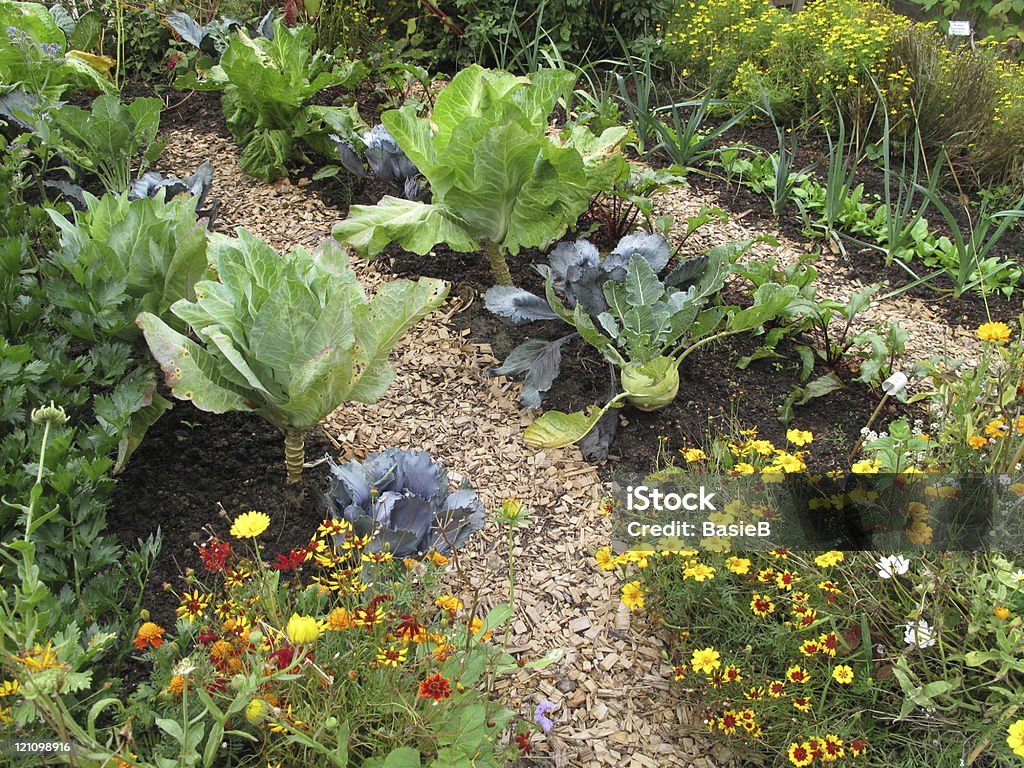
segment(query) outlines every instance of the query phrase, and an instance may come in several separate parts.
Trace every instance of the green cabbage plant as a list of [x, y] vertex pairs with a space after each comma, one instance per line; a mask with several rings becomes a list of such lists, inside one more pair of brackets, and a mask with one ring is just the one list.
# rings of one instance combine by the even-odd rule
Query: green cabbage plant
[[223, 91], [222, 105], [228, 129], [242, 148], [240, 166], [247, 173], [265, 181], [271, 181], [287, 174], [286, 163], [293, 160], [307, 162], [300, 141], [326, 156], [337, 157], [336, 144], [331, 135], [352, 136], [362, 123], [355, 107], [321, 106], [308, 103], [316, 94], [330, 87], [352, 87], [366, 75], [367, 69], [361, 62], [351, 61], [336, 67], [333, 57], [323, 52], [312, 53], [314, 29], [304, 24], [289, 28], [279, 18], [273, 22], [271, 37], [251, 37], [240, 27], [232, 34], [219, 62], [198, 78], [191, 72], [175, 81], [175, 88]]
[[541, 70], [526, 78], [474, 65], [459, 72], [438, 95], [430, 117], [419, 116], [412, 106], [383, 113], [382, 124], [430, 185], [431, 203], [386, 196], [375, 206], [351, 206], [349, 218], [335, 226], [333, 236], [364, 256], [376, 256], [391, 242], [423, 256], [442, 241], [458, 252], [485, 251], [498, 285], [512, 285], [505, 254], [517, 254], [522, 248], [545, 247], [563, 235], [587, 209], [594, 194], [611, 191], [630, 171], [618, 148], [628, 132], [623, 127], [608, 128], [599, 137], [580, 125], [558, 136], [549, 132], [548, 118], [559, 98], [571, 91], [576, 75], [563, 70]]
[[[631, 255], [624, 280], [608, 280], [603, 283], [601, 300], [606, 308], [595, 316], [579, 301], [570, 311], [555, 291], [554, 276], [549, 272], [546, 285], [547, 302], [553, 311], [619, 370], [620, 392], [603, 407], [592, 406], [588, 411], [569, 414], [553, 411], [545, 413], [526, 429], [525, 442], [534, 447], [561, 447], [582, 440], [611, 408], [619, 406], [622, 401], [647, 412], [667, 407], [675, 398], [679, 389], [679, 365], [696, 349], [734, 334], [754, 331], [783, 311], [797, 296], [797, 287], [768, 284], [758, 287], [752, 295], [752, 305], [745, 308], [720, 304], [719, 294], [739, 255], [748, 250], [753, 240], [712, 248], [706, 256], [676, 268], [688, 272], [692, 266], [694, 274], [660, 279], [648, 259], [641, 252]], [[674, 286], [688, 283], [684, 291]]]
[[136, 318], [174, 396], [209, 412], [254, 411], [281, 429], [285, 436], [285, 460], [289, 483], [298, 482], [304, 461], [304, 433], [345, 401], [376, 402], [396, 375], [386, 360], [395, 344], [408, 329], [444, 300], [449, 285], [437, 279], [399, 280], [384, 284], [369, 301], [338, 244], [325, 245], [312, 253], [300, 247], [283, 256], [240, 227], [237, 239], [218, 234], [210, 235], [209, 254], [220, 281], [202, 281], [195, 287], [196, 300], [175, 302], [170, 311], [190, 326], [198, 342], [180, 333], [152, 313], [143, 312]]

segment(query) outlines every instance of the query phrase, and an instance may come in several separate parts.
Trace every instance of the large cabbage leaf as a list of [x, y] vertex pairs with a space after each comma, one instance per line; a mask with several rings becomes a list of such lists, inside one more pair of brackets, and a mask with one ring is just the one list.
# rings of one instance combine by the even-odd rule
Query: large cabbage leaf
[[[449, 287], [441, 280], [398, 281], [384, 284], [369, 301], [337, 245], [325, 245], [312, 254], [300, 247], [283, 256], [241, 228], [237, 239], [221, 235], [210, 235], [210, 255], [220, 281], [202, 281], [195, 287], [196, 301], [178, 301], [171, 311], [190, 326], [198, 342], [176, 331], [153, 314], [141, 313], [137, 320], [175, 398], [191, 400], [200, 409], [216, 412], [254, 410], [296, 440], [301, 456], [301, 434], [347, 400], [374, 402], [381, 397], [395, 374], [386, 359], [395, 344], [408, 329], [443, 301]], [[289, 479], [297, 479], [302, 459], [289, 463]]]
[[564, 137], [548, 135], [547, 118], [559, 97], [571, 89], [575, 77], [563, 71], [544, 70], [526, 78], [472, 66], [458, 73], [438, 97], [431, 117], [420, 116], [410, 107], [384, 113], [381, 120], [398, 145], [429, 183], [432, 203], [397, 207], [391, 198], [381, 202], [383, 206], [353, 206], [348, 219], [336, 225], [333, 236], [365, 256], [376, 256], [390, 241], [422, 256], [442, 241], [456, 251], [488, 250], [498, 284], [510, 284], [504, 257], [529, 247], [544, 247], [563, 235], [587, 208], [593, 195], [613, 185], [629, 169], [618, 149], [627, 131], [613, 127], [598, 138], [581, 128]]

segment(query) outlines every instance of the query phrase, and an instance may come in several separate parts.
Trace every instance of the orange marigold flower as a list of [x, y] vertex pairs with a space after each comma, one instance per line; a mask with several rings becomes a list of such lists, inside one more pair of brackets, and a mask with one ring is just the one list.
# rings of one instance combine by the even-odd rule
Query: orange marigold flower
[[1010, 611], [1007, 607], [1003, 606], [996, 606], [993, 612], [995, 617], [999, 620], [1006, 620], [1010, 615]]
[[166, 690], [171, 693], [178, 695], [182, 694], [186, 686], [187, 681], [184, 675], [174, 675], [169, 682]]
[[427, 698], [432, 699], [436, 703], [451, 696], [452, 692], [450, 686], [450, 681], [446, 678], [442, 677], [440, 673], [435, 674], [421, 681], [418, 688], [418, 695], [423, 698]]
[[164, 642], [162, 636], [166, 631], [158, 625], [152, 622], [145, 622], [140, 627], [135, 637], [134, 642], [135, 647], [140, 650], [144, 649], [148, 646], [155, 648], [160, 648]]
[[968, 438], [967, 442], [970, 447], [975, 450], [979, 450], [988, 445], [988, 439], [979, 435], [975, 435]]

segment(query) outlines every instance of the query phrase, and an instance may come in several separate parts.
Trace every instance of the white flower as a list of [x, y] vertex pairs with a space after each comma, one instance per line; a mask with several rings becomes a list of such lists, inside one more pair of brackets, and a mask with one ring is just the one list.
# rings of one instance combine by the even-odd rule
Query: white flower
[[1017, 582], [1024, 582], [1024, 569], [1018, 569], [1010, 575], [1012, 579]]
[[910, 561], [902, 555], [890, 555], [880, 559], [875, 565], [878, 570], [879, 577], [883, 579], [889, 579], [907, 573], [910, 566]]
[[906, 624], [904, 639], [908, 645], [914, 645], [918, 648], [922, 649], [934, 646], [937, 642], [934, 631], [925, 620], [921, 620]]

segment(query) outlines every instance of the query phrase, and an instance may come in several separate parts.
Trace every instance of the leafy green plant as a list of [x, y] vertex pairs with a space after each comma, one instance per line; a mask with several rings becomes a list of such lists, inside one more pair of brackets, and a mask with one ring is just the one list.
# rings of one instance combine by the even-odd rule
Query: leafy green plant
[[598, 137], [580, 125], [558, 138], [548, 137], [548, 117], [558, 98], [571, 90], [575, 76], [564, 70], [542, 70], [528, 78], [487, 70], [475, 65], [459, 72], [438, 96], [431, 117], [419, 117], [410, 108], [385, 112], [381, 121], [430, 185], [431, 204], [385, 196], [376, 206], [352, 206], [349, 218], [335, 226], [333, 236], [365, 256], [374, 256], [392, 241], [421, 256], [442, 241], [460, 253], [482, 249], [487, 255], [497, 284], [512, 285], [505, 254], [516, 254], [523, 248], [546, 246], [564, 234], [585, 210], [596, 193], [610, 190], [629, 170], [617, 148], [627, 132], [624, 128], [609, 128]]
[[197, 198], [183, 195], [166, 202], [161, 197], [130, 200], [127, 195], [107, 195], [98, 199], [86, 193], [87, 210], [78, 213], [72, 221], [53, 211], [49, 214], [60, 231], [60, 247], [51, 255], [47, 269], [49, 296], [55, 305], [65, 311], [54, 319], [77, 338], [93, 342], [113, 337], [142, 347], [142, 338], [134, 320], [139, 312], [149, 312], [168, 319], [184, 331], [184, 324], [175, 321], [169, 310], [174, 301], [195, 298], [194, 285], [209, 274], [206, 227], [196, 221]]
[[612, 239], [621, 239], [641, 225], [648, 231], [661, 229], [672, 221], [667, 217], [654, 217], [652, 197], [669, 189], [674, 185], [683, 183], [685, 179], [666, 170], [657, 170], [643, 164], [631, 163], [629, 176], [618, 182], [611, 191], [598, 195], [592, 200], [588, 214], [597, 221], [603, 234]]
[[222, 104], [228, 127], [234, 138], [242, 147], [240, 166], [247, 173], [268, 182], [286, 174], [290, 161], [308, 162], [300, 142], [329, 157], [336, 157], [332, 133], [347, 138], [362, 124], [355, 107], [320, 106], [308, 103], [316, 94], [330, 87], [353, 87], [368, 72], [361, 62], [351, 61], [336, 67], [332, 56], [322, 52], [312, 53], [313, 28], [304, 25], [288, 28], [278, 19], [273, 22], [272, 40], [262, 37], [253, 38], [240, 28], [231, 36], [220, 61], [199, 78], [190, 72], [175, 80], [175, 87], [223, 91]]
[[[712, 92], [708, 90], [701, 99], [681, 102], [658, 108], [652, 117], [652, 125], [660, 140], [657, 149], [665, 153], [678, 168], [686, 170], [697, 167], [713, 158], [717, 152], [714, 144], [747, 115], [749, 108], [740, 109], [718, 125], [708, 128], [704, 125], [711, 112], [711, 107], [726, 106], [729, 102], [711, 99]], [[667, 114], [671, 120], [668, 125], [659, 118], [661, 114]], [[688, 109], [688, 114], [684, 119], [683, 115]]]
[[346, 400], [373, 403], [381, 397], [395, 375], [386, 360], [395, 344], [409, 328], [442, 302], [449, 288], [442, 280], [396, 281], [383, 285], [369, 302], [339, 248], [326, 245], [312, 254], [300, 247], [283, 256], [241, 228], [236, 239], [217, 234], [210, 236], [209, 255], [220, 282], [205, 280], [195, 286], [196, 301], [181, 300], [172, 305], [171, 312], [190, 326], [200, 343], [187, 338], [151, 312], [141, 312], [137, 320], [175, 398], [190, 400], [200, 409], [218, 413], [237, 410], [257, 412], [284, 432], [288, 482], [298, 482], [304, 459], [304, 433]]
[[[776, 355], [776, 347], [783, 337], [791, 336], [801, 362], [799, 382], [779, 409], [780, 420], [787, 424], [793, 417], [793, 408], [842, 388], [844, 384], [838, 373], [844, 373], [865, 384], [878, 384], [890, 374], [895, 359], [904, 349], [909, 334], [893, 322], [857, 331], [853, 330], [855, 319], [867, 308], [879, 290], [879, 286], [862, 287], [845, 302], [819, 297], [815, 284], [818, 272], [806, 257], [800, 261], [778, 269], [774, 259], [737, 266], [735, 271], [751, 281], [757, 289], [773, 284], [794, 288], [796, 293], [791, 302], [778, 313], [780, 324], [768, 331], [765, 342], [754, 354], [740, 359], [737, 366], [744, 369], [755, 360]], [[829, 370], [825, 373], [811, 380], [818, 361]]]
[[[86, 89], [107, 93], [115, 92], [115, 88], [108, 76], [113, 61], [81, 51], [69, 50], [69, 41], [54, 17], [43, 5], [37, 3], [0, 0], [0, 81], [9, 84], [20, 83], [27, 91], [50, 98], [58, 98], [70, 92]], [[87, 42], [83, 33], [82, 41], [72, 37], [72, 42]]]
[[142, 174], [163, 150], [164, 142], [156, 140], [163, 102], [154, 98], [139, 98], [125, 106], [117, 96], [105, 94], [95, 99], [89, 112], [70, 104], [59, 105], [49, 113], [59, 133], [62, 151], [76, 165], [96, 175], [108, 192], [120, 193], [129, 190], [132, 177], [132, 163], [137, 153], [143, 152], [138, 174]]
[[[547, 411], [526, 429], [525, 440], [534, 447], [562, 447], [584, 438], [610, 408], [622, 400], [642, 410], [653, 411], [672, 403], [679, 389], [679, 365], [698, 348], [737, 333], [754, 331], [783, 311], [798, 295], [795, 286], [761, 285], [752, 293], [752, 305], [745, 308], [714, 303], [737, 258], [753, 244], [753, 240], [712, 248], [703, 258], [683, 263], [662, 282], [647, 259], [637, 253], [630, 257], [624, 281], [605, 281], [600, 298], [607, 306], [594, 319], [580, 302], [570, 311], [555, 293], [553, 278], [549, 273], [546, 288], [548, 304], [560, 318], [575, 328], [582, 338], [618, 369], [622, 391], [603, 407], [571, 414]], [[684, 291], [673, 286], [689, 285]]]

